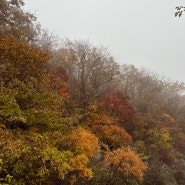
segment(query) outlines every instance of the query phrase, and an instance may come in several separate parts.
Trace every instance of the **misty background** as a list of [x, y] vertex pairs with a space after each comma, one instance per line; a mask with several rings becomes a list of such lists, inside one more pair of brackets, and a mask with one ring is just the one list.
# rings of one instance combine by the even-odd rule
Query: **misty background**
[[185, 0], [102, 0], [25, 0], [25, 9], [30, 11], [36, 15], [43, 28], [45, 28], [62, 38], [66, 37], [72, 40], [88, 40], [95, 45], [102, 45], [109, 48], [116, 61], [122, 64], [132, 64], [138, 67], [143, 67], [159, 74], [173, 80], [185, 81], [185, 14], [180, 18], [174, 16], [176, 6], [185, 5]]

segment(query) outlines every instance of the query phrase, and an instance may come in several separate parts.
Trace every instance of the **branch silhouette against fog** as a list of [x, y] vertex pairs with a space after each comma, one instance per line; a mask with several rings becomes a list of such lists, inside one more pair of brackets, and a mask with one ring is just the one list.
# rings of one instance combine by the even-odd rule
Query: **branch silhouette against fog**
[[177, 17], [181, 17], [184, 11], [185, 11], [185, 7], [181, 6], [179, 6], [175, 8], [175, 10], [176, 8], [175, 17], [179, 16]]

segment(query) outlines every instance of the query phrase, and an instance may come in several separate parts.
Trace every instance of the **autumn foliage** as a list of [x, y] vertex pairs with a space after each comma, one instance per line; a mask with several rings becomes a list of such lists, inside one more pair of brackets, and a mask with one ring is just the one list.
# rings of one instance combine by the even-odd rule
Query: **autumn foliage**
[[60, 44], [61, 48], [53, 47], [52, 39], [46, 34], [41, 33], [36, 24], [35, 16], [23, 10], [24, 1], [18, 0], [1, 0], [0, 5], [0, 184], [5, 185], [52, 185], [56, 184], [73, 185], [159, 185], [172, 183], [179, 185], [185, 184], [185, 177], [184, 173], [185, 165], [184, 157], [185, 151], [184, 147], [185, 139], [185, 98], [184, 93], [185, 87], [183, 83], [164, 80], [145, 70], [141, 70], [129, 65], [120, 66], [105, 48], [92, 46], [89, 42], [65, 40]]
[[[121, 180], [123, 184], [125, 180], [131, 178], [129, 179], [135, 180], [133, 179], [142, 180], [143, 176], [143, 173], [146, 169], [146, 165], [141, 161], [136, 153], [132, 151], [128, 148], [121, 148], [119, 149], [111, 151], [113, 152], [108, 152], [105, 157], [105, 165], [107, 165], [110, 171], [110, 181], [112, 181], [112, 183], [118, 184], [117, 181]], [[121, 184], [121, 182], [118, 183]]]

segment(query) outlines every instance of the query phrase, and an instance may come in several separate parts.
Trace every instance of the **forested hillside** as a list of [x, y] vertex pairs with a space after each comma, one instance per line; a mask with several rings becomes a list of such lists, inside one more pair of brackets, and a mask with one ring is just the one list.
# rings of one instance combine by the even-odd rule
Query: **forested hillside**
[[185, 185], [185, 84], [177, 81], [167, 80], [145, 69], [138, 69], [132, 65], [119, 65], [111, 55], [106, 48], [93, 45], [86, 41], [76, 41], [66, 40], [56, 45], [55, 38], [41, 28], [35, 16], [23, 10], [24, 3], [20, 0], [0, 0], [0, 185], [136, 185]]

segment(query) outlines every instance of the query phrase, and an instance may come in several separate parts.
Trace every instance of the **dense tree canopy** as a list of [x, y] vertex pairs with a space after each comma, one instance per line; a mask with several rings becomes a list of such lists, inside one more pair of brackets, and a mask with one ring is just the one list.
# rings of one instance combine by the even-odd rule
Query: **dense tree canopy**
[[139, 69], [132, 65], [126, 65], [120, 66], [104, 47], [96, 47], [85, 41], [63, 41], [60, 48], [54, 47], [54, 41], [48, 32], [40, 32], [37, 26], [35, 16], [23, 10], [24, 1], [20, 0], [0, 0], [0, 7], [0, 185], [53, 185], [57, 184], [70, 185], [152, 185], [176, 184], [180, 185], [185, 184], [185, 162], [184, 158], [185, 152], [185, 106], [184, 83], [167, 80], [145, 69]]

